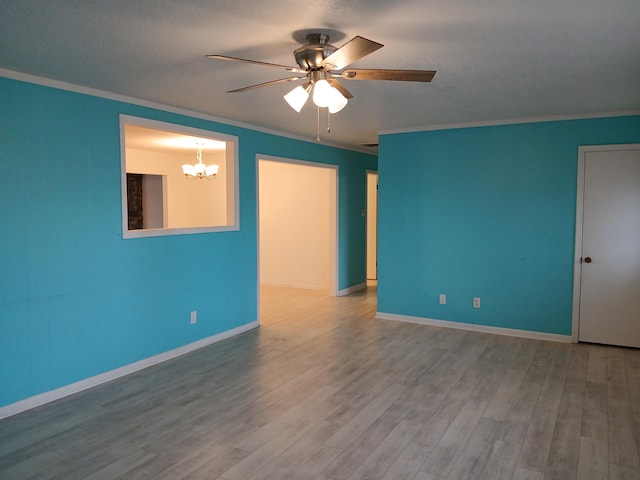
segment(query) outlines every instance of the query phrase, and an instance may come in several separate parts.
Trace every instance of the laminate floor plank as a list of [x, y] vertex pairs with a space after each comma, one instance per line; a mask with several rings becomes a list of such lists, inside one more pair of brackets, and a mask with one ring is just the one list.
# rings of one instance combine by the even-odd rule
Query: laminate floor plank
[[235, 448], [248, 451], [254, 451], [269, 442], [283, 431], [292, 427], [296, 430], [306, 428], [310, 423], [321, 420], [337, 409], [337, 405], [326, 401], [335, 393], [335, 388], [327, 387], [322, 387], [311, 394], [299, 403], [272, 421], [260, 428], [253, 431], [239, 442], [234, 445]]
[[634, 421], [631, 403], [631, 399], [626, 367], [625, 351], [621, 349], [608, 349], [607, 364], [607, 373], [609, 380], [607, 384], [608, 406], [607, 416], [608, 420], [608, 426], [609, 460], [612, 464], [633, 469], [640, 469], [640, 464], [638, 450], [638, 444], [639, 440], [635, 434]]
[[545, 480], [565, 480], [577, 478], [577, 474], [580, 445], [580, 435], [583, 417], [584, 402], [588, 360], [588, 350], [572, 345], [570, 360], [557, 414], [558, 418], [556, 422], [545, 472]]
[[607, 364], [606, 360], [608, 347], [601, 345], [588, 345], [588, 353], [589, 357], [588, 361], [587, 380], [590, 382], [605, 384], [607, 383]]
[[[452, 399], [442, 395], [428, 394], [420, 402], [422, 408], [418, 409], [414, 406], [409, 409], [409, 414], [404, 414], [404, 419], [419, 427], [418, 433], [413, 437], [411, 442], [403, 448], [399, 455], [382, 476], [383, 480], [406, 479], [411, 479], [416, 476], [428, 459], [430, 455], [463, 407], [465, 402], [460, 399]], [[420, 475], [426, 475], [425, 471]]]
[[297, 425], [287, 425], [275, 435], [267, 442], [262, 444], [233, 466], [222, 474], [221, 478], [228, 480], [244, 480], [251, 477], [274, 461], [280, 454], [304, 436], [310, 427], [302, 428]]
[[640, 479], [640, 470], [611, 464], [609, 466], [609, 480], [636, 480]]
[[349, 478], [349, 480], [367, 480], [383, 478], [386, 472], [399, 456], [400, 454], [419, 432], [421, 425], [405, 420], [401, 420], [393, 430], [389, 434], [371, 453]]
[[447, 478], [453, 480], [462, 480], [479, 479], [499, 438], [501, 427], [500, 422], [493, 419], [483, 417], [479, 420], [453, 465]]
[[516, 468], [512, 477], [512, 480], [542, 480], [544, 475], [542, 472], [537, 471], [519, 467]]
[[545, 471], [557, 420], [557, 416], [568, 365], [569, 347], [564, 345], [553, 345], [554, 354], [549, 357], [549, 365], [544, 383], [537, 398], [537, 402], [532, 417], [533, 421], [529, 425], [517, 465], [527, 475], [531, 472], [538, 472], [542, 475]]
[[328, 445], [339, 448], [346, 448], [354, 439], [358, 437], [365, 431], [393, 404], [403, 391], [405, 387], [397, 386], [392, 386], [373, 399], [350, 419], [342, 428], [327, 441]]
[[324, 451], [319, 452], [315, 450], [318, 445], [324, 445], [327, 439], [336, 432], [339, 426], [326, 421], [317, 424], [281, 454], [272, 462], [262, 468], [248, 480], [275, 480], [295, 478], [304, 471], [308, 478], [317, 478], [322, 470], [328, 465], [331, 460], [337, 457], [339, 450], [331, 447]]
[[523, 379], [525, 376], [526, 372], [521, 370], [509, 370], [503, 378], [495, 394], [491, 399], [486, 409], [483, 414], [484, 417], [491, 418], [497, 420], [505, 420], [511, 412], [512, 406], [518, 399]]
[[375, 319], [376, 289], [332, 299], [321, 292], [269, 287], [261, 289], [261, 324], [260, 328], [83, 392], [0, 421], [0, 479], [5, 480], [91, 479], [162, 480], [481, 480], [640, 480], [640, 350], [587, 344], [562, 344]]
[[401, 412], [390, 410], [383, 412], [374, 412], [377, 417], [364, 431], [357, 429], [354, 436], [350, 439], [349, 443], [345, 444], [344, 430], [340, 431], [338, 436], [341, 446], [335, 446], [335, 437], [329, 439], [328, 445], [339, 450], [339, 454], [327, 465], [318, 478], [325, 480], [347, 480], [387, 438], [397, 426], [402, 418]]
[[577, 479], [602, 480], [607, 480], [609, 477], [608, 448], [607, 441], [584, 437], [580, 437], [579, 456], [577, 475]]
[[481, 418], [484, 411], [490, 399], [494, 394], [503, 376], [501, 372], [488, 371], [472, 393], [462, 409], [450, 425], [421, 469], [436, 475], [447, 476], [454, 466], [455, 462]]
[[520, 451], [520, 445], [508, 443], [502, 440], [497, 440], [493, 445], [492, 450], [479, 478], [481, 480], [511, 480], [513, 476], [516, 464]]
[[581, 429], [581, 436], [587, 438], [598, 440], [605, 440], [608, 438], [607, 385], [590, 381], [587, 381], [585, 388], [585, 398]]
[[[395, 460], [389, 467], [382, 477], [382, 480], [410, 480], [414, 478], [430, 454], [431, 450], [420, 444], [415, 442], [410, 442], [402, 451]], [[442, 428], [440, 434], [444, 433], [445, 428]], [[422, 428], [428, 428], [431, 426], [426, 426]]]

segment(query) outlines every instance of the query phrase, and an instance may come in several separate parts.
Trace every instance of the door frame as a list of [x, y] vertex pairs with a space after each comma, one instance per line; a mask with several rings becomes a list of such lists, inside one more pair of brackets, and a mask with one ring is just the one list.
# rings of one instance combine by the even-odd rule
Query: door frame
[[256, 154], [255, 160], [256, 182], [256, 217], [257, 277], [257, 320], [260, 324], [260, 194], [259, 190], [260, 178], [260, 160], [318, 168], [323, 168], [331, 170], [335, 172], [335, 182], [332, 182], [330, 186], [331, 202], [330, 206], [332, 219], [330, 226], [329, 259], [329, 274], [328, 295], [334, 297], [338, 296], [339, 262], [339, 166], [337, 165], [280, 157], [262, 154]]
[[579, 146], [577, 180], [576, 205], [575, 240], [574, 257], [574, 275], [573, 298], [572, 327], [572, 343], [578, 343], [579, 336], [582, 269], [583, 218], [584, 216], [584, 198], [585, 166], [587, 153], [594, 152], [636, 150], [640, 150], [640, 144], [614, 144], [612, 145], [603, 145]]

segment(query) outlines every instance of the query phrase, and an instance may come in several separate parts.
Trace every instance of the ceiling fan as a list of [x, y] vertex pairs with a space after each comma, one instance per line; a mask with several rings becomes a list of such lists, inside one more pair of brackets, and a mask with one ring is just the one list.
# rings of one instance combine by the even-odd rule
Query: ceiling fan
[[365, 69], [345, 69], [349, 65], [383, 47], [383, 45], [360, 36], [356, 36], [339, 48], [329, 44], [329, 33], [310, 33], [306, 35], [307, 43], [293, 51], [297, 66], [295, 67], [222, 55], [206, 55], [207, 58], [247, 63], [278, 68], [296, 75], [231, 90], [226, 93], [236, 93], [286, 82], [304, 80], [305, 82], [285, 95], [285, 99], [294, 110], [300, 112], [311, 93], [315, 106], [328, 108], [329, 113], [336, 113], [344, 108], [352, 95], [339, 80], [373, 80], [430, 82], [437, 72], [432, 70]]

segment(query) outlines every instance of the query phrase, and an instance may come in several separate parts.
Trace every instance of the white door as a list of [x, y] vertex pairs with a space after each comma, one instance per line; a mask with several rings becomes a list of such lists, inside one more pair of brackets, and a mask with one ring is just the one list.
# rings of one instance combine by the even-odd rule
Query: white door
[[608, 150], [601, 148], [591, 151], [585, 146], [583, 161], [584, 175], [580, 298], [579, 309], [579, 341], [626, 346], [640, 347], [640, 146], [636, 145]]

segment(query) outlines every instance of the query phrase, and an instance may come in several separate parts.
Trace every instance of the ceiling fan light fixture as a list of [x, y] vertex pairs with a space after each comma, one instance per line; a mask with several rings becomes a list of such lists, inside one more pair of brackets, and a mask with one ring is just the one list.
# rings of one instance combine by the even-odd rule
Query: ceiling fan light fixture
[[341, 94], [336, 88], [332, 87], [333, 92], [332, 90], [330, 102], [328, 106], [329, 113], [333, 114], [337, 113], [343, 109], [348, 103], [348, 99]]
[[[431, 70], [367, 69], [344, 69], [354, 62], [380, 49], [384, 45], [357, 35], [337, 49], [329, 43], [329, 34], [325, 32], [304, 33], [307, 43], [293, 51], [298, 67], [294, 67], [266, 62], [223, 55], [207, 55], [208, 58], [266, 66], [278, 68], [297, 75], [252, 85], [232, 90], [227, 93], [236, 93], [286, 82], [306, 79], [306, 83], [293, 89], [284, 96], [285, 101], [297, 112], [301, 112], [311, 94], [314, 104], [319, 108], [328, 108], [328, 114], [336, 113], [342, 110], [353, 96], [342, 84], [339, 79], [356, 80], [431, 82], [436, 72]], [[299, 34], [306, 32], [302, 30], [294, 33], [294, 39]]]
[[292, 109], [299, 113], [305, 104], [309, 96], [310, 89], [311, 89], [310, 85], [305, 86], [307, 87], [299, 86], [296, 87], [284, 96], [285, 101], [290, 105]]
[[319, 107], [324, 108], [328, 107], [332, 97], [332, 92], [333, 88], [326, 80], [322, 79], [315, 82], [313, 90], [313, 101], [315, 105]]
[[343, 109], [348, 104], [348, 99], [343, 96], [341, 92], [324, 79], [320, 79], [315, 82], [313, 88], [313, 101], [316, 106], [323, 108], [328, 108], [330, 113], [336, 113]]

